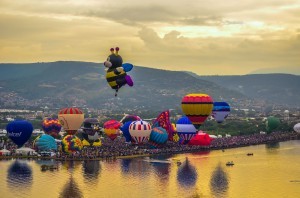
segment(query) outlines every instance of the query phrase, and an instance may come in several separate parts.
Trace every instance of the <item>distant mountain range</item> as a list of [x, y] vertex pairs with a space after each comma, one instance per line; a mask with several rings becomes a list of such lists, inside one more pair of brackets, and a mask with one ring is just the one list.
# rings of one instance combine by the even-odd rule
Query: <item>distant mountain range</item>
[[192, 73], [154, 69], [137, 66], [129, 73], [134, 80], [135, 85], [132, 87], [123, 87], [119, 92], [118, 97], [114, 97], [114, 91], [108, 85], [105, 78], [105, 71], [102, 63], [59, 61], [60, 62], [21, 64], [0, 64], [0, 93], [6, 93], [15, 92], [22, 98], [37, 102], [41, 99], [52, 102], [53, 107], [61, 107], [82, 104], [100, 109], [103, 108], [141, 109], [148, 110], [180, 109], [181, 98], [186, 94], [195, 92], [206, 93], [212, 96], [215, 101], [227, 101], [232, 104], [241, 104], [236, 102], [251, 99], [251, 98], [271, 101], [281, 104], [299, 105], [300, 101], [300, 76], [281, 74], [251, 75], [239, 76], [198, 76]]

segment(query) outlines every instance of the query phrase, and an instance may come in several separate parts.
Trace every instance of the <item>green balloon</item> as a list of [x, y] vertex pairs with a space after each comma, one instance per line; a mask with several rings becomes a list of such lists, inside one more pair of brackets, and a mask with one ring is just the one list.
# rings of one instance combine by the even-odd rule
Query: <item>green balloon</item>
[[279, 126], [280, 122], [281, 121], [277, 118], [273, 116], [271, 116], [267, 118], [266, 127], [267, 132], [271, 133], [269, 132], [271, 132]]

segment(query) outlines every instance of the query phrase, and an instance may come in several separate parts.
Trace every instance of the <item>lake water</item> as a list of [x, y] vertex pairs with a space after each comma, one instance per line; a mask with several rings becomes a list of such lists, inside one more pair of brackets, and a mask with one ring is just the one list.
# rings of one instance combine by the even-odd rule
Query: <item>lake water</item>
[[[300, 140], [296, 140], [274, 144], [253, 146], [233, 149], [194, 153], [127, 159], [118, 159], [114, 161], [74, 161], [59, 162], [40, 160], [0, 160], [0, 197], [6, 198], [25, 197], [35, 198], [70, 197], [118, 197], [130, 198], [139, 197], [145, 198], [164, 197], [239, 197], [260, 198], [289, 197], [294, 198], [299, 197], [300, 191]], [[58, 170], [42, 172], [39, 167], [43, 164], [58, 164]], [[226, 166], [226, 161], [233, 161], [235, 166]], [[246, 156], [250, 151], [254, 156]]]

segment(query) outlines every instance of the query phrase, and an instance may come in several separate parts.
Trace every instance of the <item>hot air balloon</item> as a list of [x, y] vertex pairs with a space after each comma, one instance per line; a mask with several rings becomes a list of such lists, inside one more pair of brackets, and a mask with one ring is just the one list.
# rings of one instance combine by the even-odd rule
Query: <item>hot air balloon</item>
[[182, 104], [182, 109], [184, 113], [190, 120], [197, 130], [200, 127], [211, 113], [213, 108], [213, 101], [211, 97], [209, 95], [205, 94], [201, 94], [193, 93], [194, 94], [189, 94], [183, 97], [181, 104]]
[[125, 141], [128, 143], [132, 141], [132, 138], [129, 132], [129, 128], [130, 124], [134, 121], [128, 121], [124, 123], [123, 126], [120, 127], [120, 130], [122, 131], [124, 138], [125, 136]]
[[99, 120], [96, 118], [86, 118], [83, 123], [83, 127], [82, 128], [83, 130], [87, 135], [94, 136], [95, 134], [99, 129]]
[[[133, 86], [133, 82], [132, 78], [125, 72], [129, 72], [133, 67], [133, 65], [128, 63], [123, 64], [123, 60], [121, 56], [118, 53], [120, 48], [116, 47], [116, 49], [112, 48], [110, 49], [111, 53], [108, 57], [104, 64], [105, 67], [108, 68], [106, 75], [106, 79], [108, 83], [112, 89], [116, 90], [115, 96], [117, 96], [117, 93], [119, 89], [123, 86], [127, 84], [131, 87]], [[117, 50], [116, 51], [116, 52], [113, 51]]]
[[57, 137], [57, 136], [60, 131], [62, 126], [61, 125], [58, 119], [50, 118], [45, 118], [42, 123], [42, 127], [45, 133], [46, 134], [51, 135], [53, 137]]
[[118, 121], [114, 120], [110, 120], [104, 123], [104, 128], [103, 126], [105, 134], [112, 140], [114, 140], [119, 134], [119, 129], [121, 125], [122, 124]]
[[84, 120], [84, 115], [82, 111], [78, 108], [64, 108], [59, 111], [58, 118], [65, 131], [70, 135], [74, 135], [80, 127], [82, 123]]
[[199, 132], [189, 141], [189, 143], [187, 144], [192, 145], [205, 146], [209, 146], [211, 143], [211, 139], [207, 133]]
[[78, 151], [80, 151], [83, 147], [83, 145], [80, 139], [74, 135], [68, 135], [63, 138], [61, 143], [63, 152], [68, 153], [72, 153]]
[[31, 123], [27, 121], [23, 120], [15, 120], [17, 121], [10, 122], [7, 126], [6, 128], [8, 137], [16, 144], [19, 148], [23, 146], [28, 140], [30, 138], [33, 131], [33, 127]]
[[51, 136], [46, 134], [42, 134], [44, 135], [39, 136], [35, 139], [33, 144], [35, 148], [39, 151], [46, 151], [53, 150], [57, 150], [57, 145], [55, 139]]
[[293, 129], [295, 130], [293, 131], [297, 131], [295, 132], [300, 133], [300, 123], [299, 123], [295, 125], [294, 125]]
[[196, 129], [192, 123], [187, 116], [182, 116], [177, 122], [176, 126], [177, 132], [180, 138], [181, 139], [183, 140], [183, 144], [187, 144], [194, 135], [196, 135], [197, 130]]
[[280, 120], [278, 118], [271, 116], [270, 115], [267, 119], [266, 125], [266, 129], [269, 134], [271, 132], [278, 127], [280, 123]]
[[132, 121], [142, 120], [141, 119], [139, 116], [133, 115], [125, 115], [121, 120], [120, 122], [124, 124], [127, 122]]
[[227, 118], [228, 115], [230, 111], [230, 107], [228, 103], [224, 102], [214, 102], [213, 105], [212, 115], [215, 120], [219, 123], [222, 123], [223, 122], [225, 118]]
[[147, 141], [150, 135], [151, 131], [151, 125], [147, 122], [142, 120], [140, 121], [135, 121], [130, 124], [129, 129], [130, 134], [132, 138], [136, 143], [140, 144]]
[[151, 132], [150, 135], [148, 143], [149, 144], [155, 148], [159, 148], [160, 147], [166, 143], [168, 139], [168, 134], [166, 130], [164, 128], [160, 127], [154, 127]]

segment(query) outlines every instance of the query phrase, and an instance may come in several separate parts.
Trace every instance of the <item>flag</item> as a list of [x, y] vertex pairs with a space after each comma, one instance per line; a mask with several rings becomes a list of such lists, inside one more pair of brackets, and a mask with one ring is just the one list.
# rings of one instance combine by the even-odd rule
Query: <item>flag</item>
[[156, 127], [161, 127], [165, 129], [167, 131], [168, 135], [168, 139], [171, 141], [173, 141], [173, 135], [175, 131], [173, 129], [170, 119], [170, 114], [169, 110], [167, 110], [165, 111], [160, 113], [158, 117], [157, 117], [153, 123], [153, 128]]

